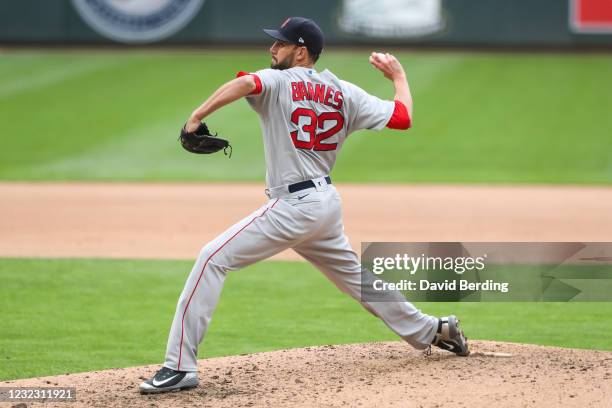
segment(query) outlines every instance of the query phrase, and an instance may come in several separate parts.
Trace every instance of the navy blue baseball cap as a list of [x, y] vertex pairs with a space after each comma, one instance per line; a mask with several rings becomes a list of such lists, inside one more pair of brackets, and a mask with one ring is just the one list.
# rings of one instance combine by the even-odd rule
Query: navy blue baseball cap
[[265, 33], [274, 39], [294, 44], [300, 46], [305, 46], [312, 55], [319, 55], [323, 49], [324, 45], [324, 34], [318, 25], [311, 19], [300, 17], [290, 17], [286, 19], [278, 30], [272, 29], [263, 29]]

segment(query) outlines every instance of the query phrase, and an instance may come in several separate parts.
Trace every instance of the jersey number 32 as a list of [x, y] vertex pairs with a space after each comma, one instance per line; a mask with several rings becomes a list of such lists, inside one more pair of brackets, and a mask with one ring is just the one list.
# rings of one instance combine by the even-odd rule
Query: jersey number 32
[[[318, 116], [314, 110], [303, 108], [298, 108], [291, 114], [291, 122], [299, 126], [301, 117], [309, 118], [309, 121], [301, 127], [302, 132], [309, 140], [304, 140], [298, 139], [298, 132], [297, 130], [290, 133], [295, 147], [301, 149], [320, 151], [325, 151], [336, 150], [338, 143], [324, 143], [323, 141], [333, 136], [343, 128], [344, 122], [344, 118], [340, 112], [323, 112]], [[335, 125], [323, 132], [317, 133], [317, 130], [321, 130], [325, 128], [325, 123], [329, 121], [335, 121]]]

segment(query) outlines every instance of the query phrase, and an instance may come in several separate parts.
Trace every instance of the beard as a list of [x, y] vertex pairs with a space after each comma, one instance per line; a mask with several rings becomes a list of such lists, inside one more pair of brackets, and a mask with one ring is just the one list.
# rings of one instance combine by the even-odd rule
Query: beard
[[281, 70], [285, 70], [291, 68], [293, 65], [293, 55], [288, 55], [286, 58], [281, 61], [279, 61], [275, 64], [273, 61], [270, 66], [272, 69]]

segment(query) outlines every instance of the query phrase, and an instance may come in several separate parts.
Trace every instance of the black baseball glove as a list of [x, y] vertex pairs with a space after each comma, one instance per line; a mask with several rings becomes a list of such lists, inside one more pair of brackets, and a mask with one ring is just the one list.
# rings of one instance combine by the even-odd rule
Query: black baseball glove
[[211, 134], [206, 124], [202, 122], [194, 132], [187, 132], [184, 125], [181, 130], [179, 139], [183, 148], [190, 152], [200, 154], [209, 154], [217, 152], [222, 149], [225, 155], [228, 155], [228, 148], [229, 150], [229, 157], [231, 157], [232, 148], [228, 141]]

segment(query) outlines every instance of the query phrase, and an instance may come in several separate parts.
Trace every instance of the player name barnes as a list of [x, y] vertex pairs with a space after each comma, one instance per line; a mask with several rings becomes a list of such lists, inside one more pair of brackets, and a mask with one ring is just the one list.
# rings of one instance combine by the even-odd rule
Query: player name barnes
[[483, 282], [473, 282], [466, 280], [446, 280], [443, 282], [433, 282], [423, 279], [417, 281], [407, 280], [401, 280], [397, 282], [387, 282], [379, 279], [374, 281], [373, 288], [378, 291], [445, 291], [486, 291], [507, 293], [509, 290], [509, 284], [506, 282], [496, 282], [492, 280], [487, 280]]

